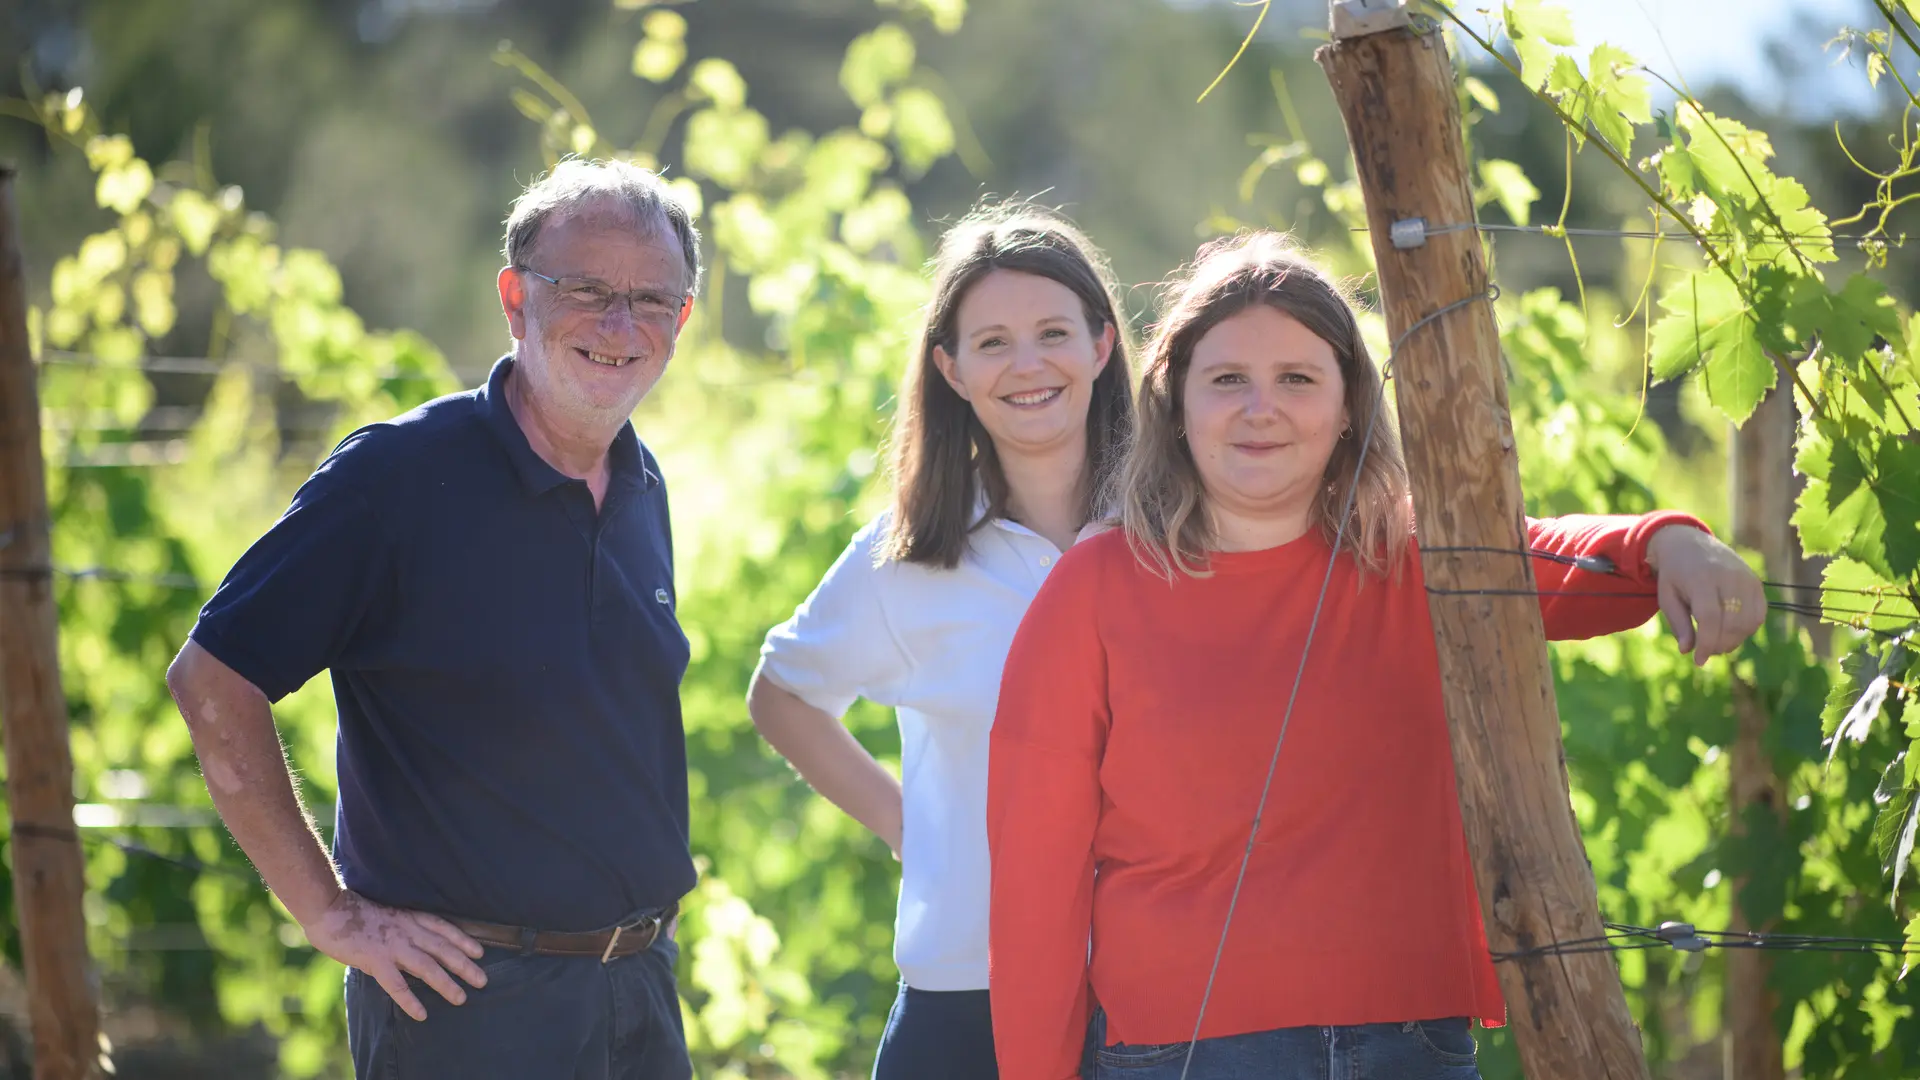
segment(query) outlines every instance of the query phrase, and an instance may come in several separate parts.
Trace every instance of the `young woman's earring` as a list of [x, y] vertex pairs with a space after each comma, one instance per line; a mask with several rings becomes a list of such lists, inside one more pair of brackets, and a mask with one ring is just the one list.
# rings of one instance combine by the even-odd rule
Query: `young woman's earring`
[[1352, 433], [1352, 428], [1349, 427], [1342, 431], [1339, 437], [1342, 440], [1350, 440]]

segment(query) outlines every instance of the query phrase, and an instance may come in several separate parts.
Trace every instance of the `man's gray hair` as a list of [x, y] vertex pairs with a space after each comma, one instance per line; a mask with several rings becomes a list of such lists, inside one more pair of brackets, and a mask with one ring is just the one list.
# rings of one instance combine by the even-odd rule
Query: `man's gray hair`
[[512, 205], [506, 224], [504, 254], [508, 265], [519, 266], [532, 249], [544, 224], [585, 205], [609, 200], [622, 204], [631, 212], [637, 228], [650, 234], [663, 218], [680, 245], [687, 268], [690, 294], [698, 291], [703, 271], [699, 233], [686, 207], [656, 173], [626, 161], [571, 158], [564, 160], [530, 184]]

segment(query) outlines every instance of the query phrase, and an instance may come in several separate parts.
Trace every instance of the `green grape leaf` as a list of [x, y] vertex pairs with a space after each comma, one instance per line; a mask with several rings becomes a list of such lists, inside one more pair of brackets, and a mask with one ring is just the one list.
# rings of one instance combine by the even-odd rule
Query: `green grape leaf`
[[1760, 262], [1786, 258], [1790, 252], [1796, 252], [1813, 262], [1831, 262], [1837, 260], [1826, 215], [1811, 206], [1807, 190], [1795, 179], [1769, 175], [1761, 181], [1764, 190], [1765, 204], [1771, 212], [1765, 219], [1764, 238], [1754, 245], [1751, 257]]
[[1871, 646], [1861, 645], [1848, 652], [1839, 663], [1839, 677], [1832, 682], [1822, 716], [1823, 739], [1837, 740], [1843, 719], [1853, 710], [1866, 686], [1879, 674], [1880, 660]]
[[96, 187], [96, 200], [99, 205], [124, 215], [133, 213], [153, 189], [154, 178], [150, 167], [143, 159], [136, 158], [105, 170], [100, 173]]
[[[1903, 979], [1910, 970], [1914, 956], [1920, 956], [1920, 915], [1916, 915], [1906, 925], [1904, 932], [1905, 948], [1901, 966], [1897, 978]], [[1912, 13], [1913, 0], [1902, 0], [1908, 5], [1910, 17]], [[1832, 1075], [1831, 1071], [1806, 1075]]]
[[1826, 482], [1812, 480], [1799, 496], [1792, 520], [1806, 553], [1825, 555], [1846, 554], [1865, 564], [1883, 577], [1892, 577], [1883, 542], [1885, 527], [1878, 500], [1870, 488], [1862, 486], [1844, 499], [1830, 503]]
[[1683, 103], [1676, 110], [1679, 125], [1687, 137], [1687, 152], [1697, 187], [1737, 200], [1742, 205], [1750, 205], [1762, 195], [1761, 185], [1773, 177], [1764, 164], [1774, 153], [1765, 133], [1754, 132], [1739, 123]]
[[894, 121], [892, 127], [893, 140], [900, 153], [901, 162], [910, 175], [921, 175], [933, 164], [953, 152], [955, 145], [955, 132], [939, 96], [918, 86], [901, 89], [893, 98]]
[[808, 153], [804, 168], [806, 179], [806, 196], [828, 210], [844, 211], [856, 205], [866, 196], [873, 174], [886, 167], [890, 157], [883, 146], [857, 133], [840, 131], [819, 140]]
[[130, 290], [134, 304], [136, 320], [148, 338], [162, 338], [172, 329], [176, 315], [173, 299], [173, 278], [171, 274], [153, 270], [145, 270], [135, 276]]
[[1912, 857], [1916, 835], [1920, 828], [1920, 801], [1912, 790], [1903, 790], [1884, 806], [1874, 823], [1873, 842], [1881, 861], [1883, 871], [1892, 875], [1891, 900], [1897, 905], [1897, 897], [1904, 872]]
[[1470, 75], [1463, 78], [1461, 84], [1467, 95], [1472, 101], [1490, 113], [1499, 114], [1501, 106], [1500, 100], [1493, 90], [1481, 79]]
[[84, 148], [91, 169], [100, 172], [119, 167], [134, 160], [134, 150], [130, 139], [123, 135], [97, 135], [89, 138]]
[[880, 6], [918, 11], [927, 17], [940, 33], [951, 34], [957, 31], [963, 23], [968, 0], [879, 0]]
[[[117, 229], [91, 235], [83, 241], [77, 255], [77, 267], [83, 280], [91, 287], [98, 284], [127, 266], [130, 252], [124, 236]], [[55, 288], [56, 299], [60, 299], [60, 288]]]
[[1833, 450], [1840, 425], [1823, 419], [1815, 419], [1803, 426], [1797, 442], [1794, 468], [1797, 473], [1814, 479], [1825, 480], [1829, 477], [1832, 466]]
[[1902, 338], [1894, 342], [1899, 351], [1900, 363], [1893, 372], [1895, 383], [1910, 382], [1920, 379], [1920, 363], [1916, 363], [1915, 358], [1920, 355], [1920, 313], [1916, 313], [1907, 320]]
[[911, 75], [916, 59], [915, 43], [910, 33], [898, 24], [888, 22], [855, 39], [846, 51], [839, 75], [840, 84], [856, 105], [865, 108], [882, 102], [888, 91]]
[[1708, 357], [1703, 379], [1710, 401], [1736, 424], [1743, 423], [1776, 384], [1779, 377], [1778, 370], [1758, 341], [1753, 320], [1744, 314], [1723, 325], [1724, 331]]
[[1574, 44], [1575, 38], [1570, 15], [1565, 8], [1540, 0], [1508, 0], [1503, 11], [1508, 35], [1521, 62], [1522, 80], [1530, 89], [1539, 90], [1544, 84], [1559, 49]]
[[1831, 300], [1832, 322], [1821, 328], [1822, 340], [1839, 356], [1850, 358], [1865, 355], [1872, 347], [1876, 337], [1892, 342], [1899, 342], [1904, 336], [1900, 315], [1894, 300], [1883, 284], [1863, 274], [1853, 274]]
[[1908, 751], [1903, 750], [1899, 752], [1883, 771], [1881, 779], [1874, 792], [1874, 802], [1884, 805], [1894, 800], [1909, 785], [1907, 777], [1908, 771], [1907, 765]]
[[1829, 507], [1836, 506], [1848, 499], [1867, 479], [1866, 465], [1850, 442], [1841, 441], [1830, 444], [1829, 469], [1826, 475], [1828, 489], [1826, 495]]
[[840, 228], [842, 239], [852, 251], [863, 254], [870, 253], [882, 243], [899, 236], [905, 230], [910, 230], [913, 219], [913, 208], [906, 194], [896, 187], [888, 186], [877, 189], [864, 203], [842, 215]]
[[1893, 578], [1885, 542], [1886, 523], [1880, 502], [1871, 488], [1862, 486], [1851, 496], [1835, 505], [1830, 518], [1833, 526], [1841, 532], [1844, 538], [1839, 551], [1865, 564], [1883, 576]]
[[1824, 588], [1823, 601], [1835, 607], [1873, 607], [1901, 619], [1912, 619], [1912, 601], [1907, 600], [1897, 585], [1864, 564], [1850, 559], [1833, 559], [1820, 574], [1820, 588]]
[[740, 194], [713, 207], [711, 216], [714, 224], [714, 238], [717, 246], [739, 270], [751, 273], [770, 265], [781, 253], [782, 235], [780, 227], [759, 197], [752, 194]]
[[1659, 302], [1668, 312], [1652, 328], [1652, 373], [1658, 379], [1671, 379], [1704, 363], [1703, 381], [1711, 401], [1736, 423], [1742, 423], [1775, 384], [1779, 374], [1757, 338], [1758, 329], [1734, 283], [1719, 271], [1705, 271], [1689, 275], [1666, 293]]
[[668, 180], [665, 185], [690, 218], [697, 222], [704, 213], [704, 197], [699, 183], [688, 176], [679, 176]]
[[1479, 162], [1479, 178], [1485, 190], [1515, 224], [1525, 225], [1530, 222], [1531, 206], [1539, 199], [1541, 194], [1517, 163], [1500, 159], [1488, 159]]
[[1554, 56], [1546, 83], [1546, 91], [1558, 100], [1561, 108], [1567, 117], [1567, 130], [1571, 132], [1579, 146], [1584, 146], [1587, 121], [1593, 106], [1594, 96], [1587, 80], [1570, 54], [1562, 53]]
[[1833, 619], [1891, 632], [1920, 621], [1920, 615], [1899, 586], [1867, 565], [1848, 558], [1836, 558], [1823, 571], [1821, 603]]
[[214, 244], [209, 250], [207, 264], [210, 274], [223, 285], [227, 302], [236, 314], [249, 314], [264, 308], [272, 294], [271, 282], [280, 260], [280, 252], [277, 246], [264, 244], [253, 236], [243, 235], [232, 240]]
[[738, 110], [744, 106], [747, 94], [747, 85], [734, 65], [723, 59], [709, 57], [696, 64], [689, 77], [689, 86], [697, 95], [712, 101], [715, 108], [724, 111]]
[[[1809, 338], [1807, 313], [1798, 311], [1809, 289], [1824, 293], [1824, 285], [1817, 278], [1792, 272], [1787, 266], [1769, 264], [1755, 267], [1748, 278], [1749, 297], [1759, 337], [1765, 347], [1785, 354], [1799, 351]], [[1715, 205], [1704, 194], [1695, 198], [1711, 206]]]
[[1716, 345], [1725, 326], [1745, 317], [1745, 306], [1737, 288], [1731, 280], [1716, 271], [1703, 271], [1684, 278], [1662, 296], [1659, 304], [1669, 313], [1654, 324], [1651, 337], [1652, 371], [1655, 378], [1663, 380], [1674, 378], [1699, 366]]
[[644, 19], [642, 25], [644, 34], [648, 37], [672, 41], [684, 40], [687, 29], [686, 19], [678, 13], [669, 9], [660, 9], [649, 13]]
[[222, 212], [214, 203], [199, 192], [191, 189], [182, 189], [174, 192], [167, 205], [167, 211], [174, 227], [187, 247], [188, 252], [197, 257], [205, 253], [222, 219]]
[[1911, 580], [1920, 569], [1920, 445], [1897, 438], [1881, 440], [1875, 460], [1877, 476], [1874, 485], [1886, 526], [1885, 547], [1888, 566], [1898, 580]]
[[686, 46], [684, 41], [677, 38], [664, 38], [651, 36], [644, 37], [636, 46], [631, 61], [631, 71], [636, 76], [658, 84], [672, 78], [686, 58]]
[[1660, 150], [1655, 163], [1660, 177], [1668, 193], [1677, 201], [1684, 201], [1695, 194], [1699, 185], [1699, 178], [1693, 164], [1692, 154], [1676, 142]]
[[1589, 80], [1594, 99], [1588, 115], [1595, 131], [1623, 155], [1630, 154], [1634, 125], [1651, 122], [1651, 99], [1646, 78], [1633, 72], [1639, 65], [1631, 55], [1611, 45], [1601, 44], [1594, 49], [1589, 60]]
[[684, 149], [685, 164], [689, 173], [709, 178], [727, 187], [737, 188], [746, 185], [758, 158], [769, 142], [768, 122], [756, 110], [740, 109], [726, 111], [711, 108], [698, 111], [687, 122]]

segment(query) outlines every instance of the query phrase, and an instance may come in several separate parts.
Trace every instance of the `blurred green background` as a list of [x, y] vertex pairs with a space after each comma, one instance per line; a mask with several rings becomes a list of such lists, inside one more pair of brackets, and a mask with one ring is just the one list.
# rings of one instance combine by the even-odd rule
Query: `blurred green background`
[[[506, 204], [559, 153], [624, 153], [658, 164], [700, 205], [715, 273], [672, 369], [635, 421], [662, 460], [674, 497], [683, 618], [695, 651], [685, 690], [701, 885], [689, 908], [683, 987], [700, 1076], [864, 1076], [897, 979], [889, 954], [896, 869], [885, 848], [806, 790], [755, 736], [741, 702], [760, 636], [803, 597], [882, 493], [875, 457], [923, 291], [920, 266], [938, 230], [984, 196], [1026, 195], [1065, 209], [1109, 251], [1142, 328], [1161, 280], [1205, 238], [1250, 224], [1297, 230], [1343, 274], [1369, 269], [1340, 121], [1310, 51], [1325, 37], [1323, 5], [1273, 4], [1243, 57], [1201, 103], [1259, 14], [1258, 6], [1161, 0], [103, 0], [87, 3], [0, 3], [0, 157], [16, 163], [54, 508], [62, 639], [107, 1031], [121, 1077], [346, 1076], [339, 968], [305, 946], [215, 820], [161, 674], [205, 596], [341, 432], [479, 379], [508, 342], [492, 289]], [[1770, 908], [1831, 932], [1898, 933], [1902, 922], [1875, 899], [1882, 874], [1857, 819], [1876, 774], [1816, 769], [1829, 665], [1798, 632], [1775, 625], [1754, 655], [1697, 673], [1655, 629], [1555, 651], [1578, 808], [1609, 915], [1645, 925], [1682, 916], [1725, 926], [1734, 876], [1766, 884]], [[1685, 507], [1725, 529], [1727, 428], [1689, 380], [1643, 388], [1641, 324], [1629, 319], [1654, 256], [1646, 243], [1607, 239], [1578, 244], [1519, 234], [1492, 242], [1529, 502], [1537, 512]], [[1873, 196], [1875, 186], [1835, 146], [1882, 146], [1900, 106], [1826, 39], [1873, 7], [1837, 3], [1676, 6], [1674, 51], [1704, 103], [1770, 133], [1776, 163], [1836, 218]], [[1488, 217], [1620, 228], [1646, 226], [1639, 195], [1470, 45], [1457, 49], [1478, 157]], [[1908, 1076], [1920, 1042], [1898, 975], [1879, 959], [1783, 959], [1781, 1032], [1796, 1066], [1820, 1038], [1843, 1065], [1806, 1075]], [[1661, 1077], [1720, 1077], [1721, 962], [1631, 955], [1622, 967]], [[1779, 721], [1769, 752], [1821, 822], [1767, 844], [1728, 845], [1725, 747], [1735, 678], [1760, 686]], [[323, 821], [332, 799], [332, 700], [319, 679], [279, 709], [289, 749]], [[0, 971], [0, 1076], [27, 1076], [11, 892], [0, 900], [10, 967]], [[891, 714], [862, 704], [848, 722], [876, 753], [898, 756]], [[1574, 4], [1578, 31], [1631, 32], [1624, 5]], [[1897, 297], [1913, 296], [1914, 256], [1897, 247], [1880, 275]], [[1515, 1075], [1503, 1034], [1484, 1038], [1488, 1078]]]

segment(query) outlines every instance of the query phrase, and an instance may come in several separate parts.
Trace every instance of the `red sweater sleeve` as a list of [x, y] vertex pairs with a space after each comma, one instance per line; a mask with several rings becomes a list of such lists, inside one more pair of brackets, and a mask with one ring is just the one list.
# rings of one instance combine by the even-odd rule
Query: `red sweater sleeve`
[[1100, 568], [1096, 541], [1085, 542], [1064, 556], [1037, 595], [1018, 630], [1006, 664], [990, 744], [987, 821], [991, 861], [990, 948], [991, 1011], [999, 1073], [1003, 1080], [1077, 1080], [1092, 1006], [1087, 970], [1094, 882], [1093, 844], [1101, 806], [1100, 769], [1109, 723], [1106, 658], [1096, 623], [1095, 599]]
[[1614, 573], [1539, 557], [1533, 561], [1547, 637], [1551, 640], [1569, 640], [1601, 636], [1636, 627], [1658, 612], [1655, 577], [1645, 558], [1651, 536], [1669, 525], [1684, 525], [1711, 532], [1701, 520], [1679, 512], [1661, 511], [1639, 516], [1570, 515], [1554, 518], [1528, 520], [1528, 546], [1535, 552], [1568, 557], [1605, 559]]

